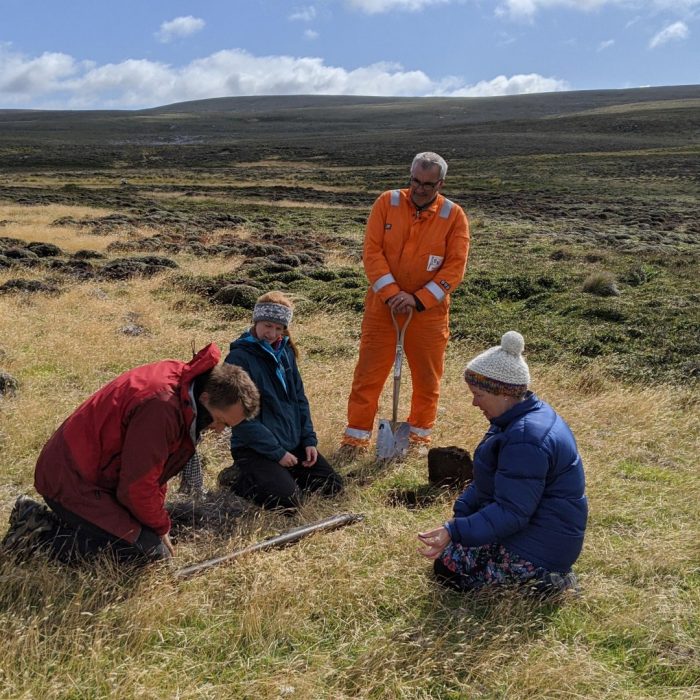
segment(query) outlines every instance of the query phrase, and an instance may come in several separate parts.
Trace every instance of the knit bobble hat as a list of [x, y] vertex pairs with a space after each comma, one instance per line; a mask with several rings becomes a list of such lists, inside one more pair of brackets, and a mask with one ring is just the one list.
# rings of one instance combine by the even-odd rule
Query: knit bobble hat
[[254, 324], [260, 321], [266, 321], [281, 325], [287, 328], [291, 323], [293, 315], [293, 310], [285, 305], [271, 302], [261, 302], [254, 305], [253, 313], [253, 322]]
[[464, 373], [465, 381], [490, 393], [520, 397], [527, 391], [530, 380], [529, 368], [522, 355], [524, 348], [524, 337], [516, 331], [508, 331], [502, 336], [501, 345], [490, 348], [473, 359], [468, 363]]

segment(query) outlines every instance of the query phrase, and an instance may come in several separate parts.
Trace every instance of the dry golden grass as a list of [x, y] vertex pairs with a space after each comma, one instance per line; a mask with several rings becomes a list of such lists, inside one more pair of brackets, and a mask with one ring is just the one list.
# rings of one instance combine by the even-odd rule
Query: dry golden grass
[[67, 252], [74, 252], [80, 249], [88, 249], [103, 252], [111, 242], [118, 240], [118, 235], [100, 236], [91, 235], [74, 226], [51, 226], [52, 222], [59, 218], [69, 216], [76, 219], [106, 216], [114, 212], [108, 209], [99, 209], [61, 205], [27, 206], [0, 204], [0, 220], [8, 222], [0, 228], [0, 235], [16, 238], [28, 242], [38, 241], [52, 243], [58, 246]]
[[[370, 484], [349, 483], [346, 492], [331, 502], [313, 498], [294, 519], [252, 510], [230, 538], [200, 531], [178, 543], [178, 566], [197, 561], [296, 525], [342, 511], [364, 512], [365, 522], [306, 540], [285, 550], [257, 554], [188, 581], [177, 583], [166, 566], [137, 575], [113, 570], [106, 562], [87, 569], [66, 569], [39, 559], [23, 564], [0, 561], [0, 697], [5, 698], [383, 698], [608, 698], [698, 698], [700, 613], [699, 520], [700, 477], [696, 465], [700, 435], [697, 391], [671, 386], [627, 386], [611, 381], [600, 367], [581, 372], [558, 366], [543, 366], [530, 357], [535, 389], [567, 419], [577, 436], [587, 471], [591, 516], [584, 552], [577, 566], [584, 593], [560, 606], [539, 604], [513, 593], [463, 596], [441, 590], [430, 580], [429, 564], [416, 553], [416, 533], [447, 518], [455, 494], [446, 495], [427, 508], [414, 510], [387, 505], [389, 491], [398, 487], [418, 487], [428, 480], [425, 456], [415, 455], [376, 474]], [[147, 280], [76, 284], [57, 297], [0, 296], [0, 367], [21, 380], [18, 396], [0, 400], [0, 518], [5, 522], [17, 494], [31, 491], [34, 459], [51, 430], [85, 397], [125, 368], [167, 357], [188, 358], [192, 348], [215, 340], [223, 350], [248, 324], [223, 322], [215, 310], [168, 286], [165, 276]], [[293, 327], [322, 452], [331, 454], [341, 434], [359, 334], [357, 316], [318, 313], [298, 317]], [[461, 377], [462, 366], [482, 347], [453, 342], [449, 349], [435, 444], [474, 448], [487, 426], [479, 411], [472, 407]], [[208, 486], [214, 488], [216, 473], [230, 461], [225, 437], [209, 436], [202, 447], [209, 460]], [[178, 262], [190, 273], [222, 272], [221, 263], [179, 255]], [[149, 332], [135, 338], [119, 329], [134, 319]], [[388, 385], [378, 413], [389, 416], [391, 406]], [[411, 392], [408, 370], [401, 394], [404, 410]], [[360, 464], [371, 474], [370, 458]]]

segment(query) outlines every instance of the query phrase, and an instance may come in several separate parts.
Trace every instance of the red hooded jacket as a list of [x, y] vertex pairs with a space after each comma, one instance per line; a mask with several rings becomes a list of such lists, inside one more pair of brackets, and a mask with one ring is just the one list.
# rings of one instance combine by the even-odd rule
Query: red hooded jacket
[[164, 508], [168, 480], [180, 472], [194, 452], [196, 410], [190, 390], [193, 380], [218, 364], [221, 354], [217, 345], [209, 344], [188, 363], [174, 360], [166, 360], [138, 367], [122, 374], [91, 396], [68, 417], [44, 446], [35, 468], [35, 487], [40, 494], [56, 501], [65, 508], [114, 535], [133, 543], [144, 525], [162, 536], [170, 531], [170, 519]]

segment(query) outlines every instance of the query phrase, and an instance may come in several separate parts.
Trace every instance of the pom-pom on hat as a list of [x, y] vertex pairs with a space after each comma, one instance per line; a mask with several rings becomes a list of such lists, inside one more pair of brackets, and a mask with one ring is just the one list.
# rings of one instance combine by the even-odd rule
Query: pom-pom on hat
[[291, 323], [293, 315], [293, 310], [289, 307], [282, 304], [267, 302], [261, 302], [254, 305], [253, 313], [253, 324], [262, 321], [266, 321], [281, 325], [287, 328]]
[[473, 359], [468, 363], [464, 373], [465, 382], [494, 394], [500, 394], [519, 397], [523, 395], [527, 390], [530, 379], [529, 368], [522, 355], [524, 348], [524, 337], [516, 331], [508, 331], [501, 337], [501, 345], [490, 348]]

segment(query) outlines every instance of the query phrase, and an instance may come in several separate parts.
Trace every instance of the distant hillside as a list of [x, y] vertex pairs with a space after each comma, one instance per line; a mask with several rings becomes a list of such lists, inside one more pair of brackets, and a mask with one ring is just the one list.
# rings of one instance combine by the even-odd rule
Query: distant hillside
[[144, 157], [141, 148], [158, 149], [161, 158], [183, 163], [182, 146], [188, 146], [186, 161], [208, 164], [273, 157], [288, 160], [318, 158], [346, 164], [365, 165], [372, 157], [384, 162], [402, 162], [417, 149], [435, 150], [453, 158], [492, 157], [525, 154], [548, 154], [687, 147], [700, 141], [700, 85], [689, 86], [570, 92], [475, 98], [401, 98], [306, 95], [222, 98], [181, 103], [141, 111], [66, 111], [0, 110], [0, 167], [70, 167], [92, 163], [96, 168], [114, 161], [116, 148], [127, 161]]
[[356, 113], [358, 109], [397, 115], [407, 111], [423, 113], [438, 112], [441, 118], [452, 117], [467, 121], [486, 121], [536, 118], [604, 108], [609, 106], [672, 100], [700, 99], [700, 85], [608, 90], [559, 92], [491, 97], [385, 97], [302, 95], [216, 98], [178, 103], [141, 111], [141, 114], [171, 115], [175, 114], [216, 113], [254, 114], [259, 113], [308, 111], [323, 112], [332, 109], [338, 113], [349, 112]]

